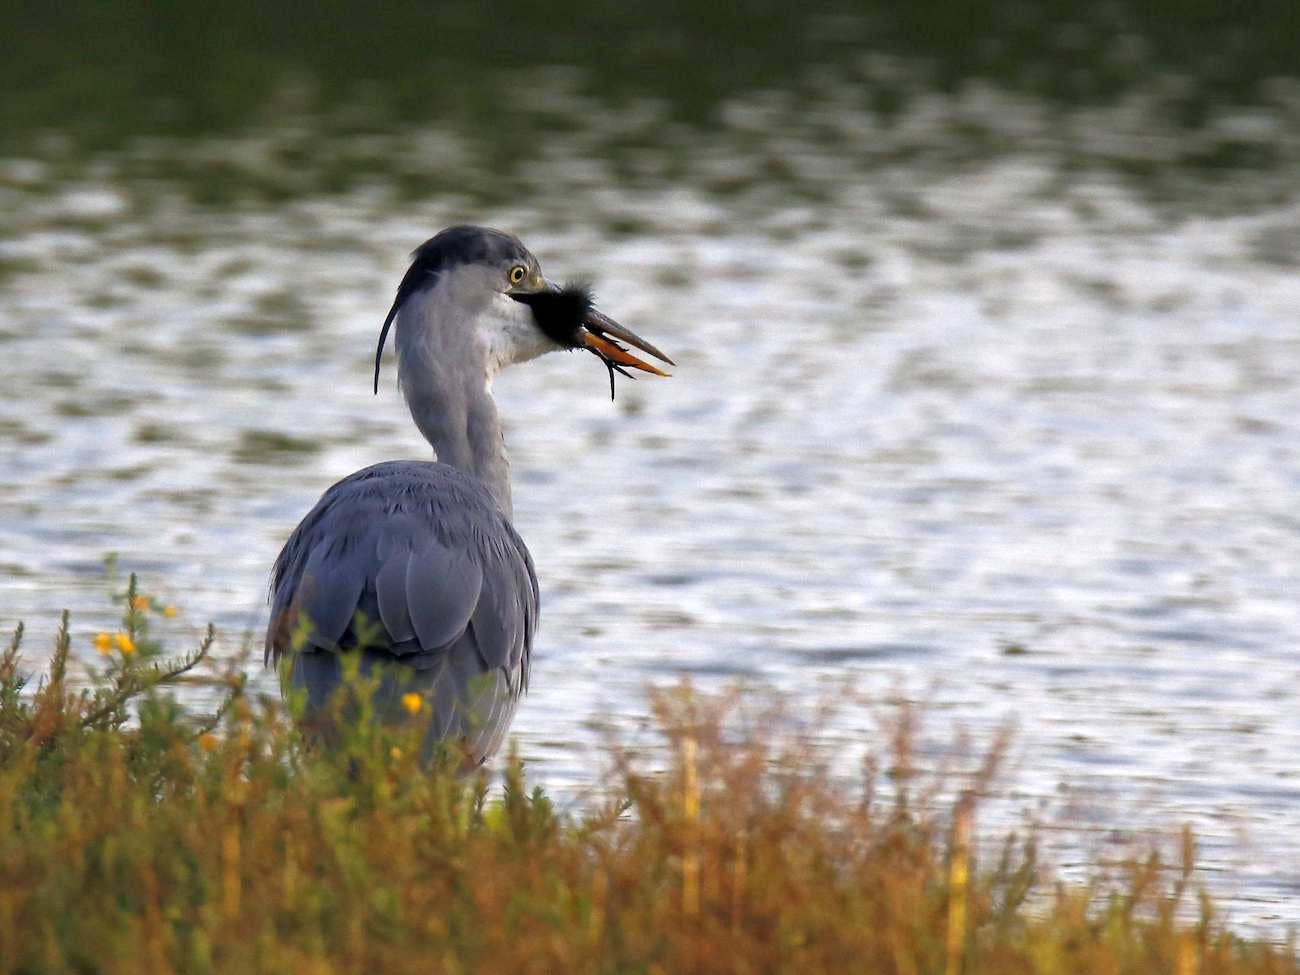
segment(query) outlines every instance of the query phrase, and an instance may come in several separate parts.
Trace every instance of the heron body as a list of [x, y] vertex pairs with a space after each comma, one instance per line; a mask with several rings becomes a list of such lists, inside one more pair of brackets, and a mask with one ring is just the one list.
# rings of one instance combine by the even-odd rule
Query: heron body
[[306, 722], [320, 731], [331, 699], [344, 683], [345, 659], [354, 654], [360, 673], [378, 680], [371, 707], [380, 720], [401, 721], [413, 692], [430, 711], [425, 753], [444, 741], [457, 743], [469, 765], [479, 765], [499, 749], [527, 681], [541, 598], [531, 556], [513, 527], [509, 464], [490, 382], [501, 369], [553, 350], [583, 348], [595, 353], [612, 371], [633, 368], [664, 374], [631, 354], [618, 340], [669, 362], [657, 349], [596, 310], [584, 289], [559, 288], [543, 278], [536, 258], [513, 236], [485, 228], [456, 226], [440, 233], [417, 250], [381, 332], [376, 361], [376, 389], [385, 336], [394, 325], [401, 387], [415, 424], [434, 449], [435, 461], [392, 461], [364, 468], [330, 487], [290, 536], [273, 567], [267, 658], [281, 664], [282, 685], [305, 696]]

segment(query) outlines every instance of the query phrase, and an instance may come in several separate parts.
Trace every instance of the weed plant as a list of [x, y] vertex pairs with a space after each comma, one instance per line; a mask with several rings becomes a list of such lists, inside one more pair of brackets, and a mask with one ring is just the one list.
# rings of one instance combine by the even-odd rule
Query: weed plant
[[[683, 688], [650, 696], [654, 722], [667, 741], [665, 770], [611, 742], [603, 796], [577, 812], [559, 812], [539, 789], [530, 790], [516, 754], [506, 760], [499, 794], [485, 772], [469, 779], [419, 763], [420, 709], [403, 728], [359, 724], [328, 748], [305, 746], [282, 704], [249, 694], [238, 664], [214, 665], [211, 630], [192, 653], [171, 659], [150, 628], [160, 611], [130, 583], [120, 630], [92, 641], [101, 663], [72, 680], [72, 640], [66, 614], [45, 674], [33, 682], [23, 674], [21, 626], [0, 659], [0, 972], [267, 973], [643, 972], [1141, 975], [1296, 975], [1296, 947], [1244, 940], [1224, 929], [1208, 896], [1194, 901], [1194, 842], [1186, 836], [1180, 863], [1154, 855], [1080, 885], [1058, 882], [1037, 861], [1033, 838], [990, 844], [972, 835], [986, 778], [996, 769], [997, 748], [973, 782], [923, 795], [911, 765], [908, 720], [851, 783], [832, 773], [809, 738], [781, 732], [740, 692], [711, 697]], [[177, 699], [192, 681], [220, 689], [217, 712], [199, 716]]]

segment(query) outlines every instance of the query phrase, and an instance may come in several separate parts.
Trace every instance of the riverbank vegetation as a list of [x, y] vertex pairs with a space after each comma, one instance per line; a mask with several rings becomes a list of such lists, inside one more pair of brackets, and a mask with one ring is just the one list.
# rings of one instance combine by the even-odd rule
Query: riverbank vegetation
[[174, 658], [151, 630], [168, 609], [135, 590], [122, 594], [122, 626], [75, 648], [66, 617], [44, 674], [29, 675], [19, 629], [0, 660], [0, 972], [669, 972], [1085, 973], [1281, 975], [1300, 972], [1294, 946], [1243, 940], [1221, 925], [1211, 899], [1197, 892], [1191, 836], [1171, 863], [1154, 854], [1080, 883], [1061, 883], [1038, 861], [1032, 834], [997, 842], [975, 830], [982, 795], [1001, 753], [994, 745], [980, 772], [955, 784], [938, 782], [913, 769], [910, 718], [901, 713], [891, 739], [850, 778], [831, 770], [812, 741], [744, 694], [708, 696], [684, 688], [651, 696], [654, 721], [666, 746], [647, 758], [611, 741], [603, 792], [573, 810], [559, 811], [528, 779], [518, 758], [502, 759], [504, 789], [484, 774], [468, 780], [420, 768], [416, 753], [420, 708], [405, 729], [359, 728], [326, 754], [305, 748], [280, 704], [248, 693], [239, 663], [213, 664], [210, 632], [189, 654]]

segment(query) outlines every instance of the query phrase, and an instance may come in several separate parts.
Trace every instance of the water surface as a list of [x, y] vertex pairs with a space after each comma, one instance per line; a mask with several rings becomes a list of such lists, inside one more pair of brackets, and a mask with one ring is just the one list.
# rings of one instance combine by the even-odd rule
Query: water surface
[[[369, 392], [374, 340], [410, 250], [441, 226], [470, 219], [518, 232], [555, 278], [590, 277], [604, 306], [681, 363], [674, 379], [623, 384], [611, 405], [603, 369], [588, 356], [554, 355], [497, 381], [515, 473], [516, 522], [539, 566], [544, 610], [530, 693], [514, 725], [535, 776], [563, 796], [595, 787], [602, 727], [641, 733], [647, 683], [755, 681], [810, 703], [850, 681], [870, 696], [925, 700], [936, 742], [963, 726], [977, 743], [1016, 723], [1015, 766], [996, 816], [1095, 828], [1096, 843], [1195, 825], [1207, 874], [1234, 920], [1272, 930], [1300, 922], [1300, 508], [1300, 231], [1300, 85], [1268, 74], [1221, 85], [1152, 69], [1077, 99], [1007, 77], [945, 72], [933, 52], [854, 49], [862, 23], [763, 85], [759, 69], [727, 61], [722, 80], [602, 94], [602, 64], [515, 66], [495, 82], [527, 99], [526, 140], [455, 118], [388, 116], [357, 125], [328, 110], [329, 78], [278, 84], [274, 123], [129, 124], [96, 138], [80, 121], [29, 123], [0, 158], [0, 445], [0, 624], [27, 619], [33, 647], [45, 646], [62, 607], [73, 609], [80, 653], [110, 620], [101, 560], [108, 551], [183, 608], [178, 635], [215, 619], [231, 653], [264, 623], [267, 569], [289, 531], [330, 482], [379, 459], [427, 456], [386, 368], [379, 398]], [[857, 711], [824, 732], [855, 747], [880, 733]], [[1074, 839], [1059, 854], [1068, 864], [1093, 854]], [[1192, 120], [1164, 110], [1179, 100], [1197, 106]]]

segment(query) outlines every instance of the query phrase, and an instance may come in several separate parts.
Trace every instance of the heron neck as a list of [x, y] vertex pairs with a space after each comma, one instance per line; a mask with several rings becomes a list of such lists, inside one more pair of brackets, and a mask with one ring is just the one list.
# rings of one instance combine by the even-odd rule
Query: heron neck
[[434, 450], [436, 460], [465, 472], [479, 480], [508, 519], [512, 517], [510, 467], [496, 405], [489, 391], [487, 353], [468, 329], [437, 329], [436, 310], [427, 302], [416, 302], [398, 316], [396, 337], [398, 349], [399, 381], [415, 424]]

